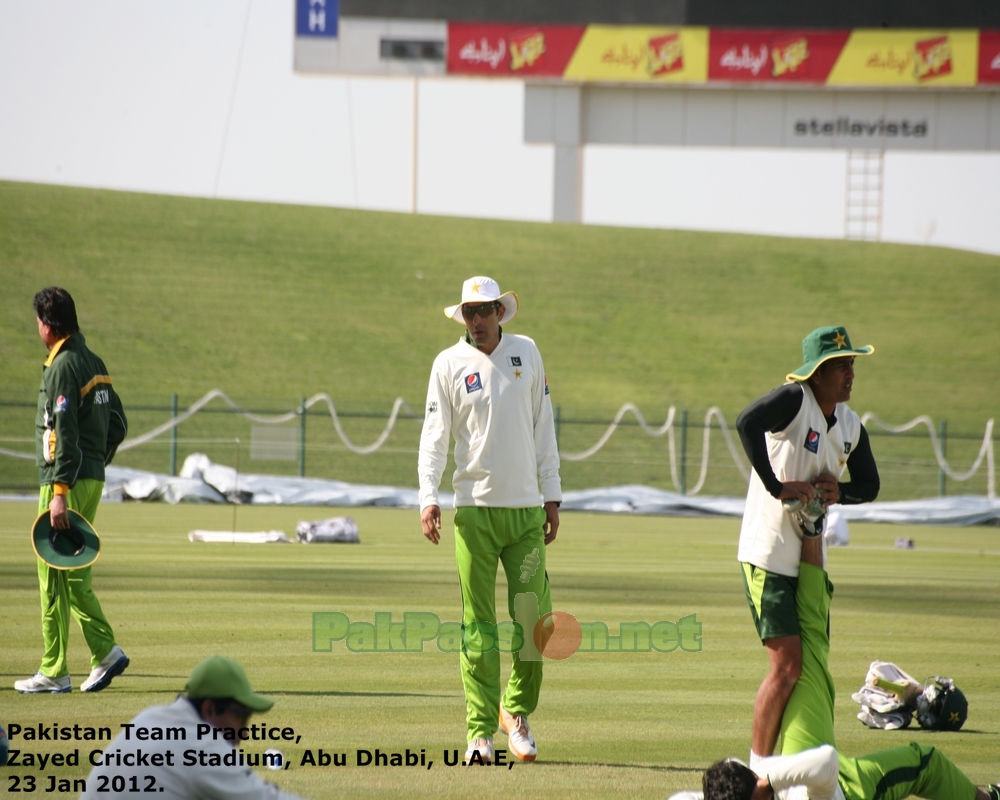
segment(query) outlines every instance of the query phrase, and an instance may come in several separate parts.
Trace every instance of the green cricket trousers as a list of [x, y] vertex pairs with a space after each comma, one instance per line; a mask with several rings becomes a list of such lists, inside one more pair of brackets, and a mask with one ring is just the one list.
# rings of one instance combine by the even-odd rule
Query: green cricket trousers
[[[465, 637], [460, 661], [467, 706], [468, 740], [493, 737], [498, 727], [501, 698], [500, 675], [500, 652], [494, 647], [489, 647], [490, 627], [497, 624], [495, 597], [498, 563], [502, 563], [508, 582], [508, 608], [511, 618], [515, 620], [515, 607], [529, 610], [518, 615], [533, 628], [533, 621], [552, 611], [549, 583], [545, 569], [546, 561], [543, 528], [546, 516], [542, 507], [514, 509], [468, 506], [455, 509], [456, 556], [462, 596]], [[530, 660], [514, 650], [512, 670], [502, 702], [509, 713], [528, 715], [536, 709], [542, 678], [542, 663], [540, 654]], [[534, 630], [523, 630], [523, 637], [531, 643]]]
[[[69, 674], [67, 659], [70, 613], [78, 621], [91, 653], [91, 668], [96, 668], [115, 646], [114, 633], [91, 587], [92, 578], [91, 567], [75, 570], [56, 570], [38, 558], [37, 567], [40, 589], [44, 652], [39, 672], [48, 678], [59, 678]], [[70, 490], [67, 496], [67, 505], [93, 524], [101, 497], [104, 482], [92, 479], [80, 479]], [[47, 511], [53, 496], [53, 485], [42, 485], [39, 497], [39, 515]]]
[[[818, 567], [803, 563], [800, 567], [797, 602], [802, 642], [802, 671], [785, 710], [782, 721], [780, 751], [782, 755], [790, 755], [825, 744], [835, 745], [833, 721], [835, 691], [833, 680], [828, 668], [829, 641], [828, 616], [833, 589], [826, 572]], [[930, 800], [974, 800], [977, 788], [960, 770], [934, 747], [912, 743], [908, 746], [889, 749], [858, 758], [848, 758], [839, 754], [839, 783], [847, 800], [902, 800], [912, 795]]]

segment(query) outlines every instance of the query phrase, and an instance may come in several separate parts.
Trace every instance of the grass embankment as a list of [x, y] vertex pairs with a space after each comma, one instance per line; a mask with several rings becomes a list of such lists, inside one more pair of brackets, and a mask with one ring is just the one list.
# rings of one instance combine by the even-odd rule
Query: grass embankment
[[[431, 360], [463, 330], [440, 313], [443, 306], [457, 301], [464, 278], [487, 273], [521, 297], [521, 311], [508, 330], [535, 338], [544, 356], [554, 404], [560, 407], [562, 448], [570, 452], [589, 448], [604, 428], [573, 421], [609, 421], [623, 402], [635, 402], [651, 422], [662, 423], [670, 406], [688, 410], [691, 424], [700, 424], [708, 407], [720, 406], [731, 425], [743, 405], [778, 384], [801, 360], [800, 339], [819, 324], [846, 324], [856, 344], [875, 343], [877, 354], [860, 362], [852, 406], [898, 424], [920, 414], [948, 420], [949, 432], [981, 436], [987, 418], [997, 416], [1000, 368], [995, 352], [1000, 336], [1000, 258], [966, 252], [896, 245], [430, 217], [323, 208], [218, 201], [0, 182], [0, 332], [6, 381], [2, 396], [33, 403], [43, 356], [30, 305], [34, 291], [55, 282], [74, 293], [87, 339], [105, 359], [131, 414], [133, 435], [166, 420], [171, 393], [178, 393], [182, 409], [213, 388], [222, 388], [246, 408], [292, 410], [301, 397], [327, 391], [343, 411], [386, 415], [399, 395], [420, 415]], [[346, 451], [319, 407], [309, 419], [307, 473], [356, 481], [414, 485], [418, 424], [404, 419], [377, 456], [355, 456]], [[619, 432], [595, 459], [563, 467], [569, 488], [631, 482], [671, 487], [664, 443], [633, 429]], [[887, 498], [937, 493], [937, 474], [928, 440], [881, 439], [876, 444]], [[209, 412], [181, 427], [180, 456], [199, 450], [232, 464], [234, 447], [210, 439], [251, 439], [250, 424]], [[740, 494], [741, 481], [716, 431], [705, 493]], [[14, 450], [32, 447], [9, 439], [30, 437], [34, 409], [3, 409], [0, 434]], [[166, 436], [156, 443], [122, 455], [121, 464], [167, 471]], [[347, 418], [347, 435], [366, 445], [383, 429], [384, 419]], [[700, 428], [688, 433], [688, 488], [694, 484], [701, 451]], [[947, 454], [961, 467], [971, 463], [979, 444], [951, 439]], [[249, 462], [244, 451], [243, 468], [261, 472], [295, 472], [295, 462]], [[985, 470], [971, 482], [948, 491], [984, 492]], [[19, 468], [20, 482], [31, 485], [34, 472], [28, 463]]]

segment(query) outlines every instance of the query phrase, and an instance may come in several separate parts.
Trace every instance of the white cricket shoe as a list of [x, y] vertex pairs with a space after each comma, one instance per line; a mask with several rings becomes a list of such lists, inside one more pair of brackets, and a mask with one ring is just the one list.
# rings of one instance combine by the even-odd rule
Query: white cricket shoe
[[91, 673], [87, 679], [82, 683], [80, 688], [82, 692], [95, 692], [103, 690], [109, 686], [113, 678], [123, 673], [130, 663], [129, 659], [120, 647], [116, 644], [109, 653]]
[[69, 675], [53, 679], [38, 673], [32, 677], [14, 682], [14, 687], [16, 691], [23, 693], [67, 693], [71, 692], [71, 679]]
[[491, 765], [493, 757], [493, 741], [489, 738], [478, 738], [469, 742], [465, 757], [466, 764], [471, 763], [474, 753], [478, 751], [479, 757], [484, 765]]
[[501, 704], [500, 711], [499, 726], [508, 736], [508, 742], [511, 752], [521, 761], [534, 761], [537, 754], [537, 748], [525, 715], [511, 715]]

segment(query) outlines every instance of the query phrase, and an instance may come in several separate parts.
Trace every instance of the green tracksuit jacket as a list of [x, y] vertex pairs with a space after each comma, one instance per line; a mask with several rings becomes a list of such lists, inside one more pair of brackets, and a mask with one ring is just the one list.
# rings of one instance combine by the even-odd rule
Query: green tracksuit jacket
[[36, 416], [36, 462], [40, 471], [40, 484], [71, 487], [80, 479], [105, 480], [105, 465], [110, 463], [127, 430], [127, 422], [120, 399], [112, 387], [111, 379], [102, 360], [88, 349], [83, 335], [78, 332], [54, 344], [44, 364]]

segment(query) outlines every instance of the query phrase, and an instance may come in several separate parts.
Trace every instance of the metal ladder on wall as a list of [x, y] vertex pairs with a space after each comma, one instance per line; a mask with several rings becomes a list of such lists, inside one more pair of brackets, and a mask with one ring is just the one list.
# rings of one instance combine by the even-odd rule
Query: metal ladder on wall
[[876, 241], [881, 240], [884, 163], [884, 150], [849, 150], [847, 158], [847, 175], [845, 219], [845, 239]]

